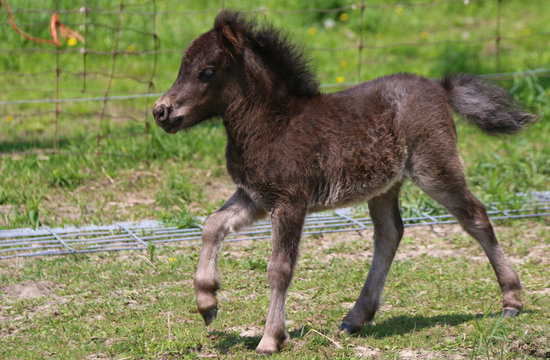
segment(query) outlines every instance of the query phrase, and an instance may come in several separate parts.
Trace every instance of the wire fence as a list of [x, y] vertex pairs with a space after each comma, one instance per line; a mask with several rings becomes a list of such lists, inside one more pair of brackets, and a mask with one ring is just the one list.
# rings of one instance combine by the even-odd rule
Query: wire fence
[[[139, 250], [152, 251], [152, 247], [179, 246], [188, 246], [200, 243], [203, 219], [197, 219], [197, 226], [189, 228], [166, 227], [161, 223], [153, 221], [134, 224], [124, 223], [107, 226], [91, 226], [80, 228], [65, 228], [53, 229], [46, 227], [35, 229], [23, 229], [0, 231], [0, 260], [19, 257], [76, 254], [110, 251]], [[325, 234], [373, 229], [373, 224], [370, 218], [358, 208], [346, 208], [333, 211], [313, 214], [307, 216], [303, 230], [303, 235]], [[511, 209], [505, 204], [492, 203], [487, 208], [489, 216], [493, 221], [498, 220], [550, 216], [550, 191], [522, 195], [520, 201]], [[415, 215], [402, 218], [405, 226], [440, 225], [457, 223], [456, 219], [448, 213], [430, 214], [430, 209], [419, 210], [413, 207], [404, 209], [404, 211]], [[266, 239], [270, 238], [271, 225], [269, 221], [264, 220], [256, 223], [245, 231], [230, 236], [226, 241], [231, 242]]]
[[[341, 1], [329, 2], [340, 6], [322, 6], [327, 2], [319, 1], [304, 4], [302, 8], [271, 8], [226, 0], [210, 1], [207, 9], [187, 9], [184, 5], [172, 10], [158, 0], [122, 0], [106, 3], [98, 3], [87, 0], [61, 2], [57, 0], [46, 1], [43, 8], [28, 0], [0, 0], [0, 39], [7, 39], [0, 46], [0, 65], [5, 69], [0, 76], [0, 117], [6, 122], [24, 122], [30, 119], [41, 119], [47, 126], [53, 152], [57, 151], [60, 137], [66, 130], [62, 123], [84, 120], [92, 122], [98, 147], [109, 134], [104, 128], [108, 121], [135, 121], [143, 124], [143, 136], [150, 137], [152, 99], [160, 95], [157, 84], [163, 81], [163, 91], [167, 79], [175, 76], [174, 66], [183, 52], [185, 42], [207, 29], [215, 14], [227, 6], [241, 9], [248, 14], [292, 21], [308, 17], [312, 25], [307, 31], [312, 34], [334, 27], [334, 19], [345, 24], [349, 31], [341, 33], [350, 38], [326, 45], [305, 37], [308, 52], [333, 57], [346, 52], [350, 61], [340, 61], [340, 66], [353, 63], [345, 70], [347, 77], [321, 74], [322, 86], [326, 88], [349, 86], [368, 79], [376, 64], [373, 56], [379, 56], [378, 50], [430, 48], [452, 44], [471, 46], [482, 44], [489, 49], [495, 64], [487, 75], [493, 79], [506, 79], [525, 76], [550, 77], [550, 68], [545, 64], [530, 64], [533, 69], [514, 72], [501, 72], [502, 53], [522, 42], [536, 43], [539, 39], [543, 49], [550, 33], [526, 28], [513, 35], [505, 31], [511, 15], [502, 15], [507, 5], [500, 0], [431, 0], [407, 2]], [[483, 36], [470, 37], [464, 30], [445, 32], [450, 26], [422, 31], [419, 36], [411, 37], [404, 33], [402, 41], [384, 41], [372, 28], [372, 23], [384, 21], [410, 11], [453, 6], [466, 9], [476, 4], [490, 4], [493, 8], [493, 18], [476, 20], [475, 16], [467, 16], [468, 22], [482, 29]], [[76, 32], [85, 42], [76, 41], [75, 35], [59, 46], [40, 44], [20, 37], [19, 33], [33, 33], [35, 38], [49, 40], [50, 32], [64, 27]], [[11, 64], [13, 57], [29, 58], [29, 65], [42, 60], [51, 63], [50, 69], [37, 71], [25, 67], [26, 62], [22, 60], [15, 65]], [[191, 33], [180, 43], [172, 40], [179, 35], [178, 23], [193, 24]], [[439, 32], [447, 34], [448, 38], [431, 35]], [[169, 75], [165, 69], [168, 63], [172, 63]], [[115, 111], [121, 106], [131, 111]], [[54, 23], [52, 14], [60, 19]]]

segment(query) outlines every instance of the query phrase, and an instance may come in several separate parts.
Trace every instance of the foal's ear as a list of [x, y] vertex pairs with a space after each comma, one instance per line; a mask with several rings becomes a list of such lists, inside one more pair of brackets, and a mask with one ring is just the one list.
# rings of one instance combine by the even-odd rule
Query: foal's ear
[[243, 21], [243, 20], [240, 14], [227, 11], [223, 11], [215, 17], [214, 30], [216, 32], [220, 45], [225, 52], [232, 57], [240, 56], [243, 52], [244, 42], [244, 36], [239, 26]]

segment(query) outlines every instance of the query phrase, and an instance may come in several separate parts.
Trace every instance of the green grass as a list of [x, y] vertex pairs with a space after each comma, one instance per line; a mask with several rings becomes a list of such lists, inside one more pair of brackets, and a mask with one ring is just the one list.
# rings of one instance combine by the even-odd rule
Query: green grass
[[[371, 233], [349, 233], [337, 236], [306, 237], [302, 243], [300, 260], [288, 295], [287, 316], [291, 341], [274, 359], [317, 358], [357, 359], [366, 354], [374, 354], [376, 358], [391, 359], [410, 354], [426, 358], [526, 359], [550, 356], [549, 340], [550, 328], [545, 313], [550, 305], [547, 285], [550, 238], [547, 231], [548, 222], [513, 221], [497, 228], [501, 242], [523, 281], [525, 309], [519, 317], [502, 321], [500, 291], [493, 272], [481, 249], [456, 226], [439, 226], [433, 231], [428, 228], [408, 228], [396, 260], [391, 270], [375, 326], [366, 326], [356, 335], [350, 336], [339, 333], [336, 328], [358, 294], [367, 272], [372, 249]], [[257, 358], [254, 351], [260, 339], [267, 311], [269, 290], [265, 274], [270, 248], [268, 240], [239, 243], [227, 243], [220, 254], [222, 288], [218, 293], [220, 311], [214, 323], [206, 329], [196, 309], [192, 279], [198, 256], [198, 247], [157, 248], [152, 259], [148, 254], [138, 252], [39, 258], [5, 261], [0, 269], [0, 357], [7, 359], [61, 358], [74, 359], [97, 357], [117, 359], [127, 358], [164, 359], [219, 357], [232, 359]]]
[[[187, 225], [195, 215], [205, 215], [215, 209], [231, 194], [233, 186], [224, 169], [225, 133], [219, 121], [215, 120], [174, 136], [165, 134], [154, 125], [150, 112], [153, 100], [136, 99], [122, 101], [61, 103], [57, 127], [57, 152], [52, 152], [55, 129], [55, 106], [51, 104], [13, 104], [0, 106], [0, 228], [96, 224], [147, 219], [160, 219], [173, 224]], [[119, 4], [89, 1], [88, 6], [93, 9], [110, 9], [115, 13], [91, 11], [87, 18], [80, 12], [60, 13], [61, 21], [83, 34], [87, 31], [86, 48], [109, 52], [115, 48], [125, 52], [117, 56], [89, 53], [86, 58], [86, 67], [78, 48], [62, 44], [60, 58], [60, 98], [104, 96], [112, 66], [115, 76], [109, 93], [115, 95], [165, 91], [170, 86], [178, 71], [181, 52], [162, 52], [156, 56], [158, 63], [152, 80], [154, 87], [149, 89], [155, 55], [138, 53], [154, 49], [153, 31], [157, 31], [160, 51], [184, 49], [193, 38], [210, 28], [214, 14], [222, 6], [220, 1], [186, 1], [179, 4], [159, 2], [155, 30], [152, 19], [153, 3], [125, 0], [124, 16], [118, 17]], [[467, 6], [461, 1], [418, 6], [399, 5], [375, 7], [388, 2], [370, 1], [363, 15], [361, 81], [404, 70], [436, 78], [447, 71], [496, 72], [494, 42], [459, 43], [494, 35], [496, 20], [496, 1], [473, 2]], [[541, 114], [541, 121], [518, 136], [490, 138], [471, 126], [458, 122], [459, 145], [474, 192], [486, 202], [497, 201], [514, 203], [517, 192], [549, 189], [550, 153], [545, 134], [550, 134], [549, 107], [550, 80], [544, 77], [529, 76], [498, 82], [511, 90], [518, 100]], [[339, 77], [346, 82], [357, 81], [358, 53], [357, 46], [361, 32], [361, 12], [358, 8], [332, 13], [298, 11], [307, 8], [326, 9], [344, 7], [354, 2], [343, 0], [301, 2], [293, 0], [277, 1], [262, 1], [263, 8], [288, 12], [266, 11], [257, 14], [260, 22], [269, 21], [282, 28], [296, 42], [306, 47], [323, 84], [335, 84]], [[55, 98], [56, 53], [12, 53], [6, 50], [34, 48], [52, 50], [51, 46], [36, 44], [24, 39], [6, 25], [0, 28], [0, 100]], [[549, 33], [550, 26], [543, 15], [545, 9], [541, 1], [503, 2], [502, 13], [500, 71], [521, 71], [543, 67], [550, 63], [550, 48], [541, 33]], [[47, 39], [50, 12], [14, 12], [15, 20], [25, 32]], [[403, 203], [431, 208], [434, 202], [421, 195], [417, 189], [407, 185], [403, 192]], [[258, 3], [225, 1], [226, 7], [258, 11]], [[34, 8], [31, 0], [10, 0], [12, 10]], [[59, 9], [79, 9], [83, 1], [58, 1]], [[55, 9], [55, 1], [44, 1], [40, 8]], [[0, 21], [8, 22], [6, 12], [0, 9]], [[117, 25], [122, 27], [117, 45]], [[379, 48], [391, 44], [406, 44], [402, 46]], [[182, 11], [197, 11], [192, 16]]]

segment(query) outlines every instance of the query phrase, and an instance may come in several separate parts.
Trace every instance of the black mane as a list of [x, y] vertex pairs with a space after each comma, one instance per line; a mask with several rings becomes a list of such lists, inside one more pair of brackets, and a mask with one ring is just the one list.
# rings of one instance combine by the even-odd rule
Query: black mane
[[281, 31], [270, 24], [259, 27], [254, 20], [246, 20], [242, 13], [225, 10], [218, 15], [218, 18], [232, 24], [232, 26], [244, 35], [248, 43], [249, 48], [256, 54], [260, 56], [266, 66], [270, 68], [277, 76], [278, 79], [283, 79], [293, 94], [302, 97], [312, 97], [319, 94], [319, 82], [312, 68], [310, 59], [305, 56], [302, 48], [291, 42], [286, 35], [281, 34]]

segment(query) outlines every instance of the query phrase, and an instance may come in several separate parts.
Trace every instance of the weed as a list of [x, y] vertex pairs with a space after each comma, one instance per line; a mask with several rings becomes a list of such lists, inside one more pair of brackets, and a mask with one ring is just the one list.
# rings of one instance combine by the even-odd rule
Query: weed
[[154, 255], [155, 253], [156, 247], [153, 243], [152, 240], [148, 240], [148, 250], [151, 263], [153, 263], [154, 259]]
[[502, 317], [498, 313], [495, 320], [488, 317], [491, 312], [492, 304], [483, 314], [482, 318], [475, 317], [472, 322], [475, 331], [473, 335], [474, 339], [474, 343], [472, 350], [471, 358], [474, 359], [481, 352], [488, 359], [507, 359], [511, 358], [511, 354], [505, 355], [504, 345], [509, 341], [506, 336], [507, 330]]

